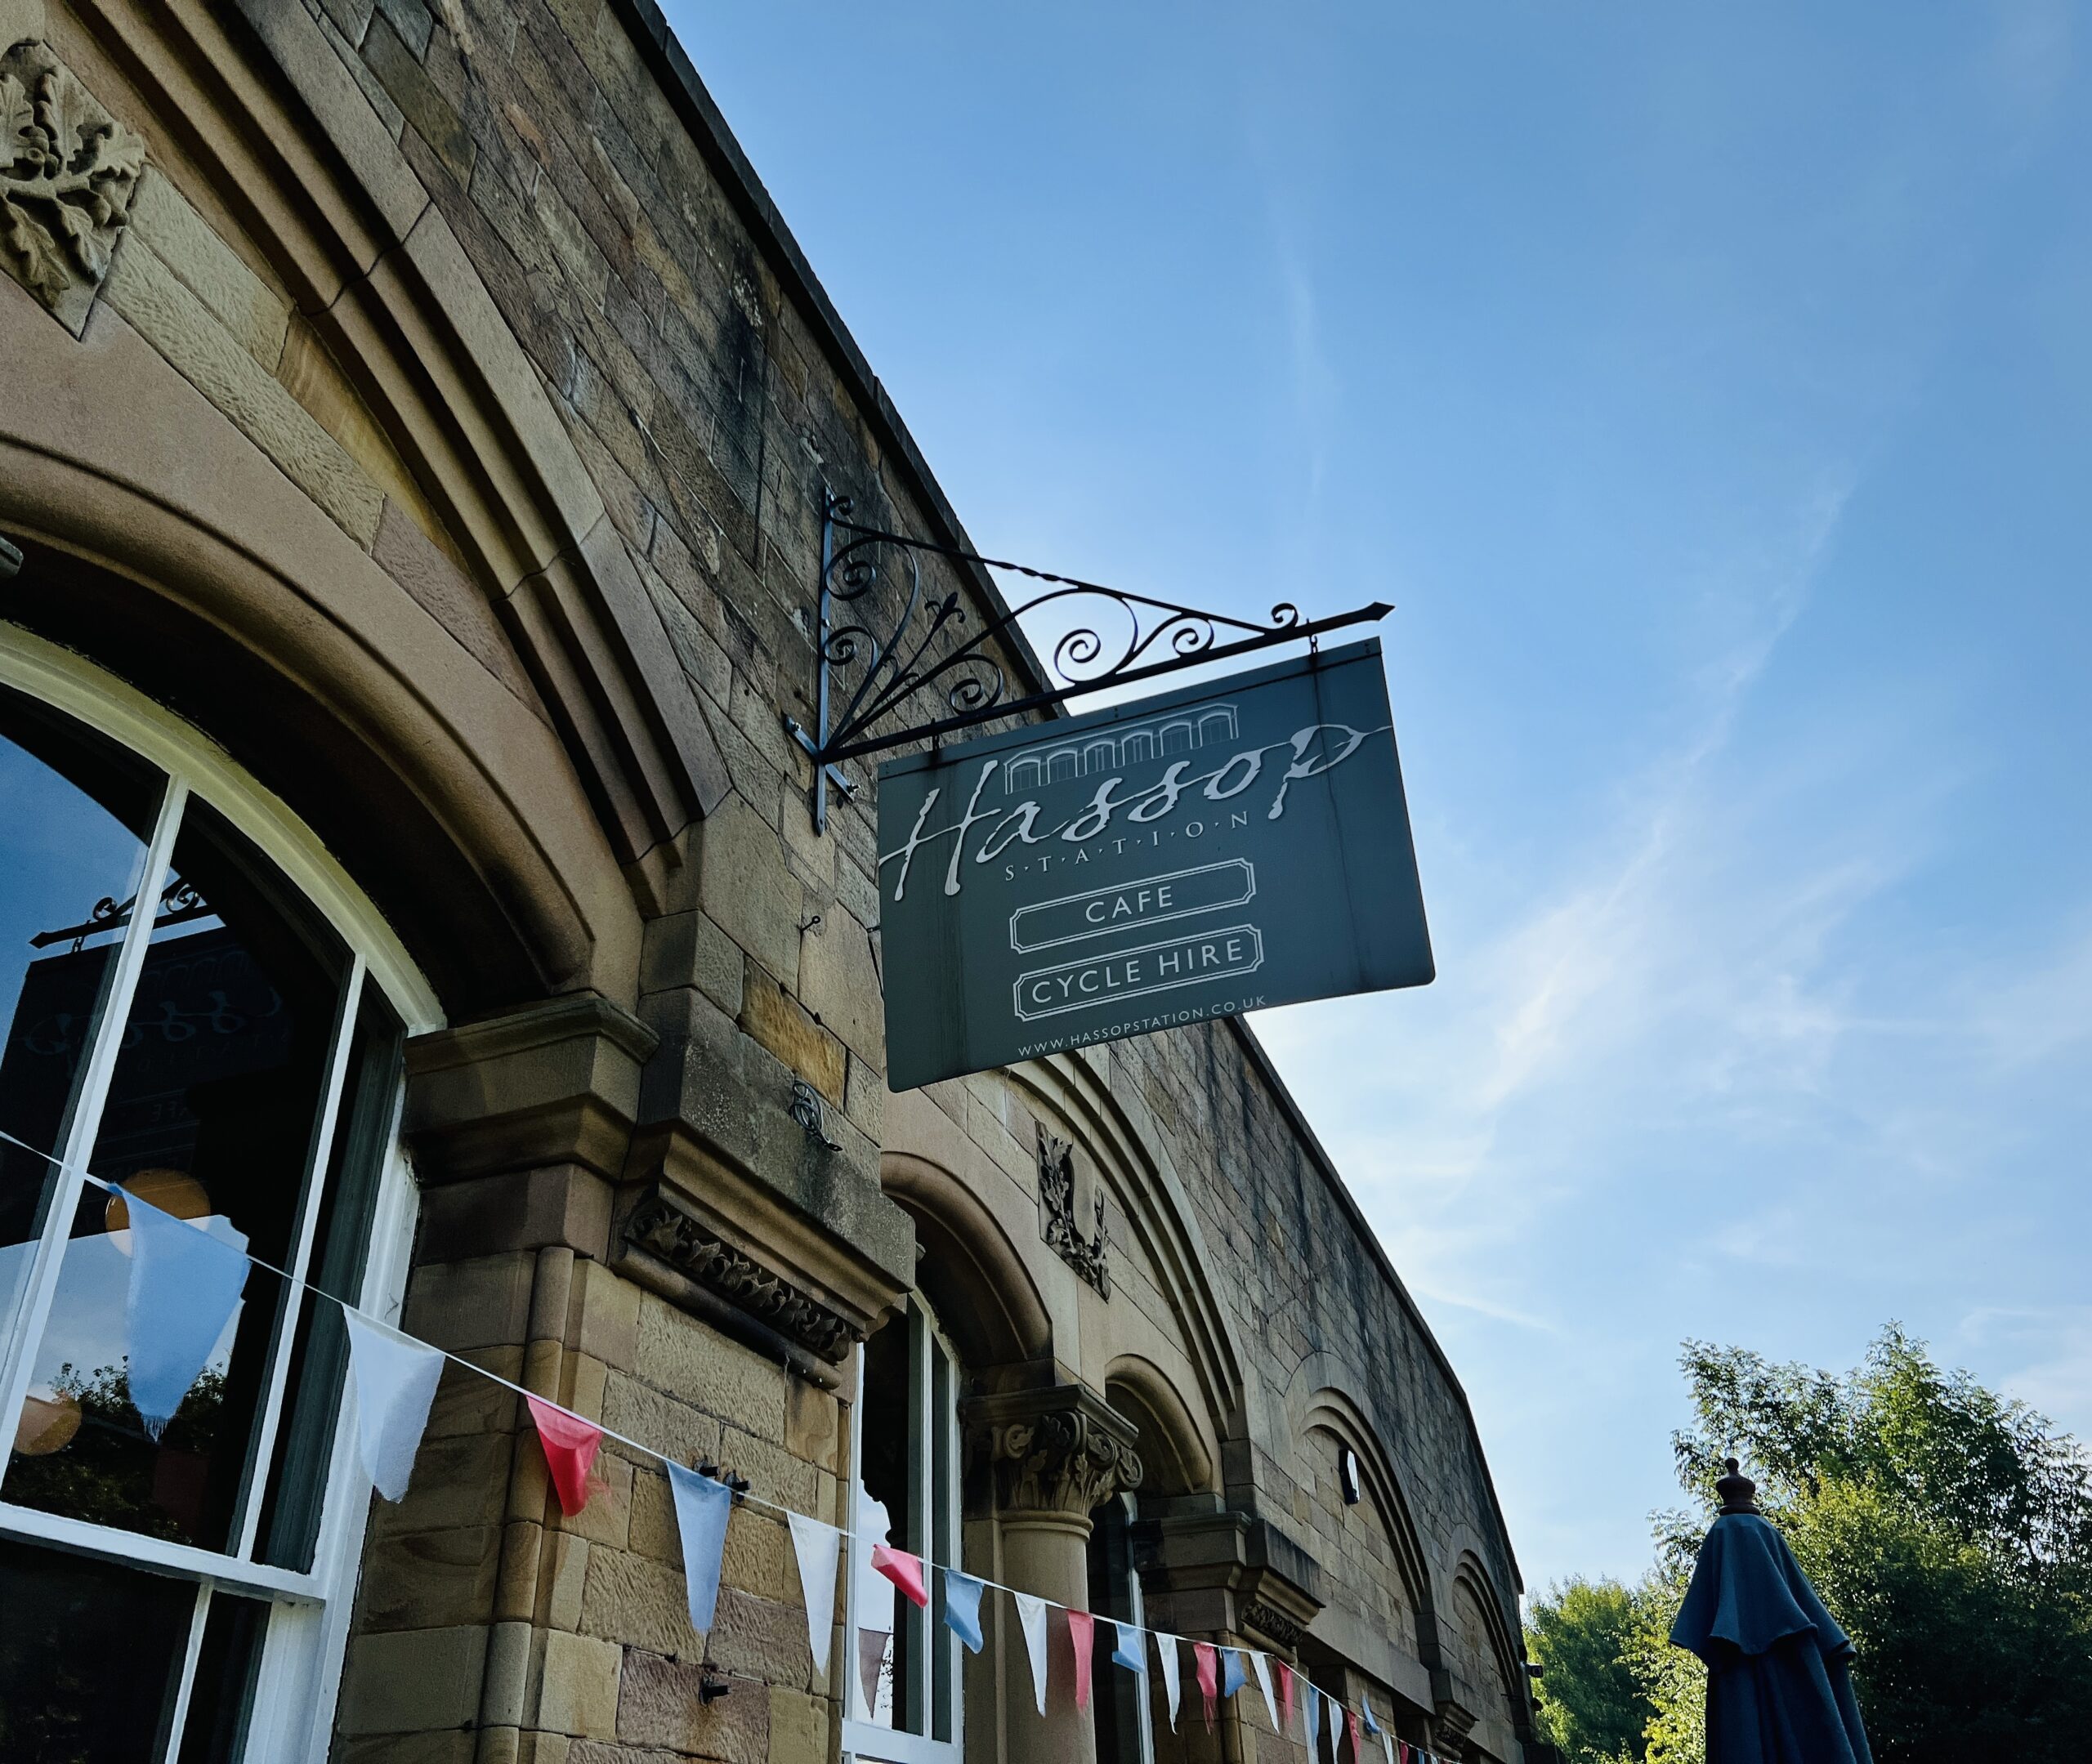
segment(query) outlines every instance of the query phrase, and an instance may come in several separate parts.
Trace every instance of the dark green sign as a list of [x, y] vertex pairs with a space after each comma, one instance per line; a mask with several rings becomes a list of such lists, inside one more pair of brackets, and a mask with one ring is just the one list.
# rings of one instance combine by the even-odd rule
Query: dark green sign
[[1287, 1003], [1428, 983], [1434, 971], [1377, 640], [1078, 718], [1035, 726], [883, 765], [879, 775], [880, 888], [889, 1086], [898, 1091], [1079, 1046]]

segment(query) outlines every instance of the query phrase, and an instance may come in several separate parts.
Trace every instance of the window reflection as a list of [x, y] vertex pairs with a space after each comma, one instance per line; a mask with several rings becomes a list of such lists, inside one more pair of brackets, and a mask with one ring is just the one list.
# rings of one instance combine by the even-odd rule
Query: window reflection
[[[98, 1177], [136, 1185], [141, 1197], [282, 1268], [296, 1260], [347, 954], [270, 863], [205, 804], [191, 802], [175, 846], [175, 882], [162, 898], [88, 1166]], [[284, 1281], [259, 1271], [197, 1383], [159, 1440], [150, 1438], [127, 1397], [123, 1334], [131, 1239], [122, 1200], [90, 1187], [81, 1197], [51, 1313], [34, 1362], [30, 1396], [43, 1405], [78, 1408], [77, 1431], [62, 1445], [15, 1456], [0, 1494], [16, 1503], [213, 1549], [233, 1543], [257, 1410], [266, 1390], [270, 1351], [284, 1306]]]
[[[0, 1327], [13, 1324], [57, 1170], [46, 1155], [60, 1156], [131, 900], [164, 784], [159, 773], [68, 718], [11, 692], [0, 691], [0, 1005], [13, 1003], [0, 1054], [0, 1129], [23, 1145], [0, 1141]], [[78, 1411], [38, 1402], [20, 1420], [25, 1439], [51, 1438], [78, 1425]]]

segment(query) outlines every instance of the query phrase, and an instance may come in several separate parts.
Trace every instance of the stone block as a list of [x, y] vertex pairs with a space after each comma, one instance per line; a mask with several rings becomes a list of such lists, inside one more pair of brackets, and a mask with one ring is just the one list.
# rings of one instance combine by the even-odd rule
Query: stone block
[[781, 1442], [784, 1436], [786, 1373], [781, 1367], [650, 1293], [644, 1297], [639, 1314], [634, 1367], [639, 1376], [658, 1389], [732, 1423], [737, 1430], [768, 1441]]
[[789, 987], [797, 982], [804, 890], [786, 866], [777, 833], [738, 793], [728, 798], [703, 823], [700, 854], [702, 873], [702, 907], [740, 948]]
[[744, 976], [742, 1006], [737, 1021], [745, 1034], [807, 1082], [831, 1103], [839, 1105], [843, 1099], [847, 1068], [843, 1045], [811, 1017], [781, 982], [772, 978], [751, 961]]
[[804, 1603], [787, 1526], [782, 1519], [748, 1505], [736, 1508], [729, 1525], [722, 1560], [722, 1583], [765, 1599], [781, 1603]]
[[488, 1632], [477, 1626], [362, 1635], [350, 1645], [337, 1722], [344, 1737], [463, 1728], [477, 1716]]
[[360, 49], [364, 61], [425, 145], [463, 187], [469, 181], [477, 147], [454, 108], [440, 92], [387, 16], [373, 18]]
[[788, 1384], [784, 1445], [795, 1457], [819, 1467], [833, 1467], [837, 1463], [840, 1449], [841, 1408], [836, 1395], [795, 1378]]
[[732, 1587], [722, 1587], [714, 1632], [711, 1638], [713, 1661], [727, 1670], [747, 1674], [768, 1685], [805, 1689], [809, 1686], [811, 1666], [803, 1605], [763, 1599]]
[[[546, 1730], [585, 1738], [608, 1739], [616, 1737], [623, 1654], [617, 1644], [586, 1635], [554, 1630], [545, 1633], [537, 1709], [537, 1723]], [[598, 1552], [591, 1552], [591, 1565]]]
[[790, 1687], [772, 1686], [769, 1691], [771, 1732], [767, 1764], [825, 1764], [829, 1757], [829, 1703]]
[[692, 911], [663, 915], [647, 922], [642, 958], [641, 990], [657, 991], [693, 985], [726, 1013], [737, 1014], [741, 1004], [745, 962], [742, 951], [714, 921], [700, 911]]
[[417, 60], [427, 57], [435, 20], [422, 0], [376, 0], [376, 8], [391, 25]]
[[341, 446], [226, 328], [141, 237], [126, 238], [103, 289], [110, 305], [346, 532], [366, 550], [374, 539], [383, 498], [379, 487], [361, 471]]
[[580, 1627], [587, 1574], [593, 1547], [587, 1539], [564, 1531], [548, 1534], [546, 1541], [544, 1623], [551, 1628], [576, 1631]]
[[579, 1513], [563, 1516], [560, 1528], [615, 1551], [624, 1549], [628, 1532], [630, 1499], [634, 1467], [630, 1462], [606, 1450], [599, 1454], [590, 1476], [590, 1497]]
[[149, 168], [141, 180], [131, 210], [131, 227], [260, 365], [273, 373], [282, 355], [290, 317], [288, 306], [226, 241], [218, 236], [164, 175]]
[[473, 1433], [422, 1440], [407, 1498], [397, 1505], [381, 1504], [376, 1511], [373, 1530], [382, 1534], [497, 1526], [506, 1512], [507, 1489], [515, 1443], [512, 1436], [501, 1433]]
[[538, 697], [486, 599], [452, 557], [433, 541], [413, 515], [394, 498], [386, 498], [373, 552], [375, 560], [489, 671], [525, 702], [538, 708]]
[[717, 1458], [722, 1431], [717, 1419], [659, 1392], [636, 1378], [613, 1373], [607, 1382], [602, 1418], [606, 1425], [636, 1439], [644, 1440], [657, 1449], [687, 1463]]
[[874, 1066], [883, 1068], [884, 1052], [883, 986], [865, 927], [831, 904], [822, 924], [804, 940], [801, 951], [798, 997], [807, 1011], [855, 1054]]
[[521, 1343], [527, 1333], [536, 1257], [525, 1251], [423, 1266], [415, 1271], [405, 1305], [403, 1327], [410, 1333], [452, 1352]]
[[[447, 1365], [441, 1378], [424, 1439], [465, 1433], [514, 1432], [518, 1426], [519, 1400], [505, 1387], [458, 1365]], [[460, 1356], [513, 1383], [520, 1380], [525, 1350], [520, 1346], [471, 1350]]]
[[666, 1655], [696, 1654], [703, 1645], [690, 1624], [686, 1579], [679, 1559], [668, 1562], [628, 1551], [597, 1548], [590, 1552], [579, 1625], [581, 1632]]
[[629, 1655], [619, 1712], [618, 1739], [627, 1745], [660, 1747], [682, 1756], [693, 1755], [723, 1764], [767, 1764], [769, 1736], [769, 1701], [758, 1687], [736, 1684], [732, 1693], [705, 1706], [700, 1699], [700, 1668], [696, 1661], [677, 1661], [635, 1650]]
[[502, 1538], [500, 1528], [489, 1525], [386, 1535], [374, 1539], [365, 1556], [361, 1589], [362, 1620], [370, 1631], [433, 1629], [487, 1621], [492, 1612]]
[[583, 1262], [575, 1267], [575, 1282], [579, 1311], [579, 1328], [571, 1344], [578, 1350], [622, 1370], [636, 1367], [639, 1322], [644, 1295], [641, 1289], [615, 1275], [599, 1262]]
[[477, 1736], [469, 1730], [431, 1733], [388, 1735], [358, 1739], [344, 1739], [330, 1756], [340, 1764], [476, 1764]]

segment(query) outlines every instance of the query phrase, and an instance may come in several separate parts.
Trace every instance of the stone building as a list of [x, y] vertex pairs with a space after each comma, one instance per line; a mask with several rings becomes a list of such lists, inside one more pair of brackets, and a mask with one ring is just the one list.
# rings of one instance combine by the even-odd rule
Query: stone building
[[[0, 1758], [479, 1761], [1287, 1759], [1251, 1686], [1212, 1732], [1102, 1664], [1093, 1708], [1073, 1708], [1063, 1632], [1044, 1717], [999, 1601], [980, 1656], [847, 1573], [829, 1671], [814, 1672], [789, 1532], [767, 1508], [737, 1509], [709, 1647], [691, 1632], [661, 1465], [613, 1440], [588, 1507], [564, 1517], [515, 1395], [460, 1368], [446, 1374], [405, 1500], [374, 1502], [353, 1450], [337, 1297], [684, 1462], [722, 1465], [767, 1500], [840, 1524], [876, 1499], [903, 1546], [1072, 1605], [1272, 1650], [1442, 1757], [1513, 1763], [1531, 1735], [1513, 1554], [1461, 1388], [1313, 1134], [1240, 1022], [1179, 1029], [896, 1096], [885, 1087], [872, 790], [811, 824], [809, 765], [784, 721], [807, 715], [824, 489], [900, 530], [968, 549], [952, 510], [650, 0], [0, 0], [0, 985], [16, 994], [0, 1077], [0, 1398], [13, 1448], [0, 1489]], [[121, 1207], [81, 1172], [119, 1178], [314, 1288], [257, 1270], [203, 1382], [156, 1441], [125, 1400], [118, 1328], [130, 1247]], [[985, 572], [952, 561], [932, 572], [986, 617], [999, 603]]]

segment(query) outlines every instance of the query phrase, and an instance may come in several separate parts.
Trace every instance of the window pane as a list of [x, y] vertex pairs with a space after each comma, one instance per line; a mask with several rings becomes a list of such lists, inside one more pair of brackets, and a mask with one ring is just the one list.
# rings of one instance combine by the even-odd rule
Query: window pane
[[20, 1544], [0, 1542], [0, 1764], [138, 1764], [158, 1756], [172, 1712], [197, 1595], [195, 1585]]
[[[403, 1027], [373, 987], [365, 985], [344, 1087], [308, 1276], [314, 1288], [353, 1304], [360, 1298], [370, 1250], [402, 1071]], [[262, 1526], [262, 1560], [302, 1572], [312, 1567], [347, 1364], [347, 1339], [339, 1307], [328, 1297], [304, 1294], [288, 1380], [291, 1408], [278, 1440]]]
[[[347, 958], [342, 946], [272, 864], [204, 804], [191, 802], [175, 847], [176, 886], [155, 926], [90, 1162], [95, 1174], [132, 1183], [141, 1197], [281, 1267], [294, 1256]], [[83, 1195], [31, 1381], [33, 1395], [81, 1409], [78, 1432], [58, 1449], [14, 1456], [2, 1492], [11, 1502], [214, 1549], [227, 1547], [285, 1297], [283, 1280], [257, 1269], [201, 1378], [156, 1443], [128, 1402], [122, 1338], [130, 1249], [127, 1217], [118, 1199], [91, 1190]]]
[[[89, 1047], [165, 781], [158, 772], [71, 720], [11, 692], [0, 690], [0, 1001], [11, 1002], [4, 1048], [0, 1048], [0, 1129], [42, 1152], [60, 1153]], [[57, 1172], [46, 1157], [0, 1141], [0, 1329], [11, 1326]], [[37, 1438], [78, 1426], [77, 1411], [38, 1402], [21, 1418], [25, 1436]]]
[[267, 1603], [217, 1590], [212, 1596], [177, 1755], [179, 1764], [235, 1764], [245, 1739], [270, 1609]]
[[[910, 1445], [917, 1419], [912, 1391], [911, 1310], [890, 1320], [865, 1342], [860, 1394], [860, 1530], [877, 1534], [868, 1541], [892, 1541], [898, 1547], [912, 1547], [914, 1503], [910, 1471]], [[911, 1610], [892, 1584], [865, 1565], [869, 1549], [860, 1550], [856, 1579], [856, 1621], [861, 1648], [873, 1651], [860, 1662], [865, 1715], [883, 1726], [905, 1726], [896, 1717], [896, 1706], [905, 1704], [905, 1649], [897, 1649], [892, 1638], [900, 1612]]]

